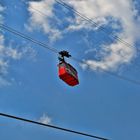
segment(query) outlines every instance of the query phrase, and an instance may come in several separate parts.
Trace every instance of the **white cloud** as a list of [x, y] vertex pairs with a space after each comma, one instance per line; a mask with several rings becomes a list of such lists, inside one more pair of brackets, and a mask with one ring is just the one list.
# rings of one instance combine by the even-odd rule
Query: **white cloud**
[[4, 36], [2, 35], [0, 35], [0, 88], [1, 86], [12, 85], [10, 84], [12, 81], [7, 79], [10, 79], [7, 76], [9, 72], [9, 67], [11, 66], [10, 64], [11, 60], [21, 60], [23, 58], [27, 58], [33, 60], [33, 61], [37, 59], [36, 58], [37, 52], [31, 47], [26, 45], [26, 47], [24, 46], [18, 47], [20, 48], [19, 50], [16, 46], [14, 49], [12, 44], [7, 46], [4, 45]]
[[58, 39], [59, 38], [61, 38], [61, 32], [49, 22], [52, 21], [49, 19], [54, 18], [55, 18], [55, 16], [53, 12], [53, 6], [55, 2], [54, 0], [41, 0], [43, 1], [35, 2], [36, 1], [29, 2], [29, 5], [28, 10], [30, 13], [29, 25], [25, 25], [26, 28], [30, 31], [34, 30], [35, 29], [40, 29], [44, 31], [44, 33], [48, 34], [49, 35], [49, 39], [52, 41], [54, 41]]
[[12, 59], [17, 60], [21, 58], [22, 54], [21, 52], [18, 52], [18, 50], [11, 47], [6, 46], [8, 47], [6, 47], [4, 44], [5, 40], [4, 41], [4, 36], [2, 35], [0, 35], [0, 69], [1, 73], [8, 73], [6, 72], [9, 64], [8, 63], [8, 59]]
[[50, 124], [51, 122], [51, 118], [49, 117], [47, 116], [49, 115], [43, 114], [44, 115], [40, 117], [39, 122], [46, 124]]
[[1, 13], [4, 9], [5, 8], [0, 5], [0, 11]]
[[[74, 9], [78, 11], [83, 15], [88, 17], [89, 18], [95, 20], [93, 21], [97, 23], [97, 26], [91, 26], [91, 24], [85, 21], [75, 14], [73, 18], [66, 17], [67, 21], [69, 21], [70, 25], [66, 28], [63, 31], [53, 27], [52, 26], [49, 19], [51, 18], [55, 18], [55, 14], [53, 11], [54, 6], [55, 2], [54, 0], [43, 0], [39, 2], [29, 2], [29, 7], [28, 9], [31, 15], [30, 20], [30, 28], [32, 29], [39, 28], [43, 29], [44, 32], [50, 35], [50, 37], [57, 39], [61, 36], [63, 35], [64, 31], [67, 32], [75, 31], [84, 29], [91, 30], [98, 30], [100, 26], [104, 26], [109, 24], [109, 18], [110, 16], [113, 21], [119, 21], [120, 25], [119, 26], [117, 22], [113, 22], [111, 25], [113, 29], [120, 28], [122, 28], [122, 32], [120, 33], [115, 32], [118, 37], [127, 42], [133, 46], [135, 45], [135, 41], [140, 37], [138, 29], [140, 28], [140, 26], [136, 20], [135, 17], [138, 13], [135, 7], [133, 0], [64, 0], [66, 3], [71, 5]], [[115, 42], [109, 45], [101, 44], [102, 48], [99, 53], [103, 52], [103, 54], [107, 54], [108, 55], [103, 55], [101, 60], [100, 61], [92, 60], [87, 60], [86, 62], [90, 65], [93, 70], [101, 69], [110, 70], [116, 70], [120, 65], [130, 63], [132, 59], [136, 57], [136, 51], [135, 47], [129, 47], [125, 45], [119, 41], [115, 41]], [[37, 9], [43, 13], [46, 15], [40, 14], [37, 11], [33, 10], [33, 8]]]
[[25, 46], [23, 46], [23, 50], [22, 48], [20, 52], [22, 57], [26, 57], [26, 59], [34, 61], [36, 61], [37, 53], [37, 51], [29, 45], [26, 44], [26, 48]]
[[[3, 86], [7, 86], [11, 85], [11, 83], [8, 77], [7, 76], [9, 72], [10, 62], [12, 60], [19, 60], [25, 56], [29, 55], [30, 56], [33, 58], [36, 54], [35, 55], [35, 51], [32, 51], [34, 50], [30, 48], [32, 47], [24, 47], [24, 49], [19, 49], [12, 44], [10, 42], [9, 45], [5, 45], [5, 38], [1, 30], [0, 32], [0, 87]], [[0, 21], [1, 23], [5, 21], [3, 19], [2, 12], [6, 9], [0, 5]]]
[[5, 79], [1, 77], [0, 78], [0, 87], [6, 86], [10, 86], [12, 84], [10, 82]]
[[4, 7], [0, 5], [0, 22], [3, 23], [3, 17], [1, 13], [6, 9]]
[[[99, 23], [96, 21], [101, 21], [101, 23], [108, 24], [107, 17], [111, 17], [114, 19], [118, 20], [121, 24], [123, 30], [119, 35], [118, 33], [119, 38], [128, 42], [133, 46], [134, 46], [136, 40], [139, 36], [138, 31], [138, 25], [135, 20], [134, 18], [136, 15], [134, 4], [132, 0], [105, 0], [86, 0], [76, 1], [72, 0], [68, 1], [64, 0], [67, 2], [71, 5], [78, 11], [82, 13], [84, 15], [92, 19], [97, 23]], [[88, 60], [86, 61], [90, 66], [93, 70], [100, 69], [111, 70], [115, 70], [120, 65], [125, 63], [129, 63], [135, 56], [136, 55], [136, 51], [134, 47], [129, 47], [118, 41], [114, 43], [108, 46], [107, 46], [103, 44], [102, 47], [104, 47], [104, 48], [100, 50], [106, 52], [107, 55], [103, 56], [101, 61], [92, 60]], [[90, 25], [88, 26], [83, 25], [87, 23], [83, 23], [82, 19], [75, 15], [76, 17], [76, 24], [70, 27], [76, 30], [77, 29], [89, 28]], [[113, 24], [112, 28], [117, 28]], [[100, 23], [99, 26], [101, 26]]]

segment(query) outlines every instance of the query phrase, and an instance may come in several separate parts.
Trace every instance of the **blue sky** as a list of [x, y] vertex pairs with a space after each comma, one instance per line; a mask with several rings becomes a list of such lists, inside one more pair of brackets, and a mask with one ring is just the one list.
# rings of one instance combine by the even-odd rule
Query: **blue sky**
[[[140, 86], [134, 84], [111, 76], [99, 70], [104, 69], [111, 72], [125, 76], [132, 79], [140, 80], [139, 71], [140, 67], [139, 60], [139, 53], [134, 49], [140, 45], [139, 34], [140, 10], [138, 5], [139, 1], [123, 0], [111, 0], [101, 1], [95, 0], [94, 2], [90, 0], [84, 1], [65, 1], [83, 14], [93, 19], [98, 23], [97, 28], [82, 20], [76, 15], [57, 4], [52, 0], [32, 1], [28, 2], [24, 0], [0, 0], [0, 21], [9, 26], [36, 39], [48, 44], [59, 50], [68, 50], [74, 57], [85, 60], [92, 67], [88, 68], [71, 60], [67, 60], [77, 69], [80, 81], [79, 85], [75, 87], [69, 87], [58, 78], [57, 72], [58, 56], [43, 48], [5, 31], [0, 30], [0, 82], [0, 112], [11, 114], [26, 118], [44, 122], [59, 126], [109, 138], [113, 140], [136, 140], [140, 139], [139, 127], [140, 110], [139, 112]], [[18, 140], [47, 140], [45, 139], [53, 140], [57, 139], [64, 140], [90, 140], [90, 138], [80, 136], [33, 125], [0, 117], [0, 135], [2, 140], [7, 140], [11, 139]], [[108, 35], [103, 34], [100, 27], [103, 27], [111, 34], [117, 35], [134, 46], [135, 48], [130, 48], [119, 42], [111, 41]], [[33, 9], [37, 9], [43, 13], [41, 14]]]

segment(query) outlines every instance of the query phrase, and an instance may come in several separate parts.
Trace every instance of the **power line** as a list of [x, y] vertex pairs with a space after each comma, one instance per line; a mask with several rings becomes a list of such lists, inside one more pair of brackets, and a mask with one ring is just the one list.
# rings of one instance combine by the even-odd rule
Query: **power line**
[[34, 43], [40, 46], [50, 50], [51, 51], [55, 53], [58, 53], [59, 51], [57, 49], [53, 48], [47, 44], [43, 43], [28, 36], [18, 31], [13, 29], [14, 28], [10, 28], [10, 27], [5, 25], [1, 23], [0, 22], [0, 27], [4, 29], [4, 30], [8, 30], [6, 31], [13, 33], [11, 34], [15, 34], [15, 35], [25, 39], [32, 42], [33, 43]]
[[[91, 19], [88, 17], [82, 14], [78, 11], [74, 9], [74, 8], [67, 4], [62, 0], [55, 0], [58, 4], [62, 6], [71, 11], [80, 17], [84, 20], [92, 24], [93, 25], [98, 26], [98, 24], [92, 19]], [[101, 31], [110, 37], [110, 39], [114, 39], [122, 43], [128, 47], [131, 48], [135, 47], [134, 46], [124, 40], [117, 36], [111, 34], [110, 36], [107, 31], [106, 31], [104, 27], [100, 27]], [[138, 48], [135, 49], [140, 52], [140, 49]]]
[[[14, 28], [10, 28], [10, 27], [5, 25], [1, 23], [0, 24], [0, 28], [1, 28], [8, 31], [9, 32], [13, 33], [11, 34], [15, 34], [15, 35], [25, 39], [32, 42], [33, 43], [34, 43], [40, 46], [53, 52], [59, 54], [59, 51], [56, 49], [48, 45], [43, 43], [28, 36], [18, 31], [13, 29]], [[100, 68], [102, 71], [108, 74], [118, 78], [122, 80], [124, 80], [140, 86], [140, 81], [130, 79], [126, 77], [113, 73], [102, 68]], [[70, 58], [79, 63], [85, 64], [90, 67], [91, 67], [88, 63], [82, 60], [76, 59], [78, 58], [71, 57]]]
[[26, 122], [38, 125], [47, 127], [59, 130], [71, 133], [78, 134], [79, 135], [88, 137], [102, 140], [109, 140], [109, 139], [97, 136], [85, 133], [73, 130], [67, 129], [68, 128], [63, 128], [58, 126], [46, 124], [39, 122], [27, 119], [15, 116], [3, 113], [0, 113], [0, 116], [3, 116], [4, 117], [13, 119]]

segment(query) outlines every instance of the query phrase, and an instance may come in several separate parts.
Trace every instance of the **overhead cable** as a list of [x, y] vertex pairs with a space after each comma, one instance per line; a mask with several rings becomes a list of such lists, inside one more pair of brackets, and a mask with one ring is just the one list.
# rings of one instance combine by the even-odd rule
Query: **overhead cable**
[[55, 53], [58, 53], [59, 51], [57, 49], [53, 48], [47, 44], [41, 42], [26, 35], [14, 29], [9, 27], [10, 26], [3, 25], [5, 24], [0, 23], [0, 28], [1, 28], [8, 31], [9, 32], [13, 33], [11, 34], [15, 34], [15, 35], [25, 39], [32, 42], [33, 43], [34, 43], [40, 46], [50, 50], [51, 51]]
[[76, 131], [75, 130], [71, 130], [66, 128], [64, 128], [57, 126], [43, 123], [36, 121], [23, 118], [12, 115], [6, 114], [4, 113], [0, 113], [0, 117], [1, 116], [8, 118], [17, 120], [26, 122], [38, 125], [46, 127], [55, 129], [60, 130], [66, 132], [77, 134], [79, 135], [88, 137], [102, 140], [109, 140], [109, 139], [97, 136], [85, 133]]
[[[55, 0], [58, 4], [62, 6], [71, 11], [80, 17], [84, 20], [88, 22], [92, 25], [96, 25], [94, 26], [98, 27], [98, 24], [92, 19], [82, 14], [78, 11], [66, 3], [62, 0]], [[113, 39], [118, 41], [122, 43], [128, 47], [131, 48], [135, 47], [134, 46], [121, 38], [117, 36], [112, 34], [110, 36], [109, 34], [105, 28], [104, 27], [100, 27], [100, 29], [102, 32], [110, 37], [110, 39]], [[135, 49], [140, 52], [140, 49], [138, 48]]]

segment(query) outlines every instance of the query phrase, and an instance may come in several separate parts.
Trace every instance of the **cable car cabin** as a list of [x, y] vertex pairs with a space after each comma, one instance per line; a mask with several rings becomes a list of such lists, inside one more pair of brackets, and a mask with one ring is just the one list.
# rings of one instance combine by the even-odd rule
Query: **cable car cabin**
[[75, 86], [79, 84], [78, 77], [78, 75], [76, 69], [74, 68], [69, 64], [64, 61], [65, 62], [60, 62], [58, 65], [58, 67], [59, 71], [58, 69], [59, 77], [61, 79], [66, 83], [71, 86]]

